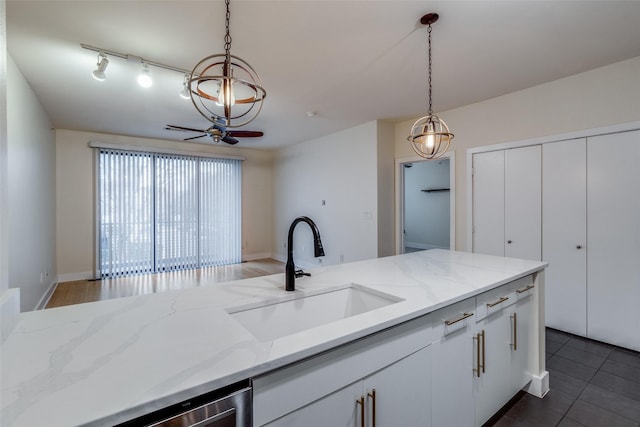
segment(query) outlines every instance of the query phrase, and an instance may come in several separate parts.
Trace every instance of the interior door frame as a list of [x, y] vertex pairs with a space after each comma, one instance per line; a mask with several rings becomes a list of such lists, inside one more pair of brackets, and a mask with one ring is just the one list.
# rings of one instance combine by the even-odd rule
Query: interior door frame
[[[416, 155], [412, 157], [397, 158], [395, 168], [396, 180], [396, 188], [395, 192], [396, 196], [395, 223], [396, 223], [395, 238], [395, 253], [399, 255], [403, 253], [404, 243], [404, 222], [405, 218], [404, 205], [404, 194], [405, 190], [404, 179], [404, 165], [408, 163], [418, 163], [434, 160], [428, 160]], [[439, 159], [449, 159], [450, 201], [450, 219], [449, 246], [451, 250], [455, 250], [455, 159], [455, 152], [449, 151]]]

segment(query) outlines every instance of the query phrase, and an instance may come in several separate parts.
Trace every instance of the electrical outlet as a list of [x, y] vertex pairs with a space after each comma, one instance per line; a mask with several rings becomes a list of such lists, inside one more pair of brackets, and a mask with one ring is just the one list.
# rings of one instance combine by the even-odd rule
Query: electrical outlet
[[340, 254], [339, 259], [340, 257], [340, 262], [341, 264], [344, 263], [344, 255], [342, 254]]

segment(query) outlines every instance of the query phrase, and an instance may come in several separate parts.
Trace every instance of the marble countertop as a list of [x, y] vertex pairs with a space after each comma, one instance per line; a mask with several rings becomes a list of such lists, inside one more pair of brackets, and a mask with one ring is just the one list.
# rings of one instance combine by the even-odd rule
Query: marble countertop
[[42, 426], [112, 425], [235, 382], [258, 375], [422, 315], [544, 268], [546, 263], [442, 250], [431, 250], [409, 254], [312, 269], [312, 276], [296, 279], [296, 293], [303, 294], [334, 286], [354, 283], [399, 297], [402, 301], [372, 311], [267, 342], [260, 342], [227, 313], [224, 309], [280, 297], [285, 294], [283, 274], [209, 285], [194, 288], [22, 313], [15, 329], [1, 347], [1, 408], [0, 423], [3, 427]]

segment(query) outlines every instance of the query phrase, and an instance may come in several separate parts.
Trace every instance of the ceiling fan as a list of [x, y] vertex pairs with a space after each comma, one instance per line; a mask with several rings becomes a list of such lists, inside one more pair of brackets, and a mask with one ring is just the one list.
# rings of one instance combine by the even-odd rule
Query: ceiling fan
[[217, 143], [220, 141], [233, 145], [239, 142], [237, 138], [246, 138], [261, 137], [265, 134], [261, 131], [232, 130], [228, 130], [223, 126], [215, 123], [205, 130], [172, 125], [166, 125], [165, 130], [183, 131], [198, 132], [203, 134], [183, 139], [186, 141], [201, 138], [206, 136], [211, 137], [213, 141]]

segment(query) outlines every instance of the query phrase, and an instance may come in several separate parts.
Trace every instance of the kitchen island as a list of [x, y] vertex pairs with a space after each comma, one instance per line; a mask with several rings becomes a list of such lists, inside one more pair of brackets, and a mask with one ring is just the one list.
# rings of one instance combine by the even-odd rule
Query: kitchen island
[[[2, 346], [1, 397], [2, 412], [0, 422], [2, 426], [39, 426], [113, 425], [242, 380], [268, 378], [271, 373], [362, 340], [449, 309], [452, 319], [457, 317], [455, 304], [474, 303], [474, 313], [462, 310], [461, 314], [476, 315], [454, 324], [473, 326], [473, 343], [480, 343], [480, 331], [491, 316], [502, 315], [493, 310], [507, 310], [508, 293], [528, 297], [532, 332], [519, 341], [527, 353], [526, 371], [528, 391], [541, 397], [549, 388], [544, 362], [544, 263], [444, 250], [432, 250], [421, 252], [313, 269], [310, 277], [298, 279], [295, 292], [285, 292], [283, 274], [211, 285], [198, 288], [96, 302], [21, 314], [16, 328]], [[355, 285], [393, 298], [393, 302], [379, 308], [282, 336], [257, 338], [232, 313], [240, 307], [256, 306]], [[465, 376], [480, 376], [480, 356], [479, 352], [470, 358], [469, 366], [478, 363], [478, 371]], [[424, 328], [436, 330], [437, 326], [425, 320]]]

